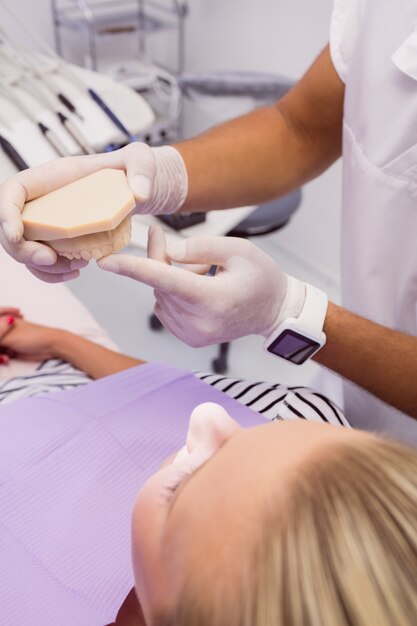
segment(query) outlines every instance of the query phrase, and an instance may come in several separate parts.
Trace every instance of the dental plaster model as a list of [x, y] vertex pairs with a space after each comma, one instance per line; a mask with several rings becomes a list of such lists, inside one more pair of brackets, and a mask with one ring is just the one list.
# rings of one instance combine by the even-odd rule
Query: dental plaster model
[[129, 243], [131, 232], [131, 212], [135, 205], [135, 199], [128, 185], [125, 173], [121, 170], [105, 169], [78, 180], [52, 192], [26, 203], [22, 213], [25, 240], [40, 241], [48, 244], [60, 255], [70, 259], [98, 259], [118, 251]]

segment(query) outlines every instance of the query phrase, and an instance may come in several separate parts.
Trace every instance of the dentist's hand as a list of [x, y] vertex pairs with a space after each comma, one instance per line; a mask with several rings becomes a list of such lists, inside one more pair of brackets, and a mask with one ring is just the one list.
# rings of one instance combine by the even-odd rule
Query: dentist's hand
[[[271, 258], [247, 240], [225, 237], [199, 238], [188, 239], [165, 247], [165, 240], [159, 228], [152, 228], [147, 251], [151, 258], [141, 258], [125, 255], [112, 255], [101, 260], [98, 264], [103, 269], [135, 279], [153, 287], [156, 301], [155, 313], [167, 329], [190, 346], [199, 347], [228, 341], [250, 334], [269, 335], [284, 318], [300, 315], [305, 299], [305, 285], [281, 272]], [[208, 266], [216, 265], [218, 269], [214, 277], [199, 274], [194, 271], [171, 266], [170, 260], [187, 265], [202, 264]]]
[[76, 278], [79, 274], [79, 270], [88, 264], [83, 260], [69, 260], [59, 256], [49, 247], [40, 243], [26, 241], [23, 237], [23, 225], [21, 214], [25, 202], [45, 194], [104, 168], [122, 169], [126, 172], [129, 185], [137, 201], [135, 212], [142, 213], [168, 213], [176, 211], [184, 202], [187, 191], [187, 175], [182, 158], [174, 148], [168, 147], [153, 149], [143, 143], [134, 143], [115, 152], [88, 156], [63, 158], [20, 172], [0, 186], [0, 243], [15, 260], [26, 265], [31, 272], [39, 278], [47, 282], [59, 282]]

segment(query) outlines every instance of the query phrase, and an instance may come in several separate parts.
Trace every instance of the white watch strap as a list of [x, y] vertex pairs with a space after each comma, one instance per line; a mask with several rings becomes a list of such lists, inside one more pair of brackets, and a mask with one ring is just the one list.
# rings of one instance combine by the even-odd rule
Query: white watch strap
[[308, 334], [319, 336], [323, 329], [328, 307], [328, 298], [325, 292], [312, 285], [305, 283], [306, 292], [305, 297], [305, 302], [302, 310], [297, 319], [297, 321], [302, 329], [303, 328]]

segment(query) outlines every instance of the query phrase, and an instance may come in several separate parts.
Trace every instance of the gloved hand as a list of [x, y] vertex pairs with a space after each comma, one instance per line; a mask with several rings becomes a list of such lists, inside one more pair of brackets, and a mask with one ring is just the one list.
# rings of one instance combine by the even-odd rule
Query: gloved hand
[[[271, 258], [247, 240], [227, 237], [193, 238], [165, 246], [165, 239], [159, 226], [150, 229], [148, 251], [149, 259], [123, 255], [111, 255], [97, 262], [102, 269], [133, 278], [153, 287], [156, 301], [155, 313], [165, 327], [190, 346], [197, 347], [229, 341], [250, 334], [258, 334], [267, 337], [286, 317], [299, 317], [305, 298], [305, 287], [303, 283], [283, 273]], [[194, 271], [171, 266], [170, 260], [185, 264], [203, 264], [207, 268], [216, 264], [217, 271], [215, 276], [200, 275]]]
[[25, 202], [59, 188], [76, 180], [104, 168], [122, 169], [126, 171], [128, 181], [137, 202], [135, 212], [156, 214], [176, 212], [183, 203], [187, 194], [188, 185], [186, 167], [179, 152], [172, 147], [152, 148], [142, 143], [134, 143], [112, 153], [78, 157], [67, 157], [20, 172], [4, 183], [0, 188], [0, 243], [15, 260], [25, 264], [32, 273], [46, 282], [59, 282], [77, 277], [80, 269], [88, 263], [83, 260], [70, 260], [58, 256], [50, 247], [36, 242], [28, 242], [23, 239], [23, 225], [21, 214]]

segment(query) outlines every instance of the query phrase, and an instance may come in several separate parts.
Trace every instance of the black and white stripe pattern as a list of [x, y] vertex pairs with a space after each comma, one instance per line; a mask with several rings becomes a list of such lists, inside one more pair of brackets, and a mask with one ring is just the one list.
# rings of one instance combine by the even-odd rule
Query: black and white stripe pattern
[[271, 420], [278, 420], [305, 419], [310, 421], [323, 422], [350, 427], [349, 423], [338, 407], [326, 397], [306, 387], [288, 387], [284, 385], [259, 382], [254, 383], [244, 380], [220, 376], [216, 374], [211, 374], [196, 372], [196, 376], [205, 383], [217, 388], [241, 403], [251, 408]]
[[[306, 387], [288, 387], [284, 385], [259, 382], [253, 382], [211, 374], [196, 372], [196, 376], [207, 384], [217, 388], [236, 400], [271, 420], [278, 420], [305, 419], [311, 421], [323, 422], [350, 427], [349, 423], [337, 406], [324, 396]], [[81, 385], [88, 384], [92, 379], [86, 374], [75, 368], [70, 364], [59, 360], [49, 360], [40, 364], [36, 370], [30, 374], [0, 382], [0, 404], [7, 404], [22, 398], [34, 397], [41, 394], [72, 389]]]
[[51, 359], [40, 364], [36, 370], [27, 375], [13, 378], [0, 383], [0, 404], [7, 404], [22, 398], [27, 398], [46, 393], [71, 389], [91, 382], [91, 378], [86, 374], [78, 370], [68, 363], [60, 360]]

